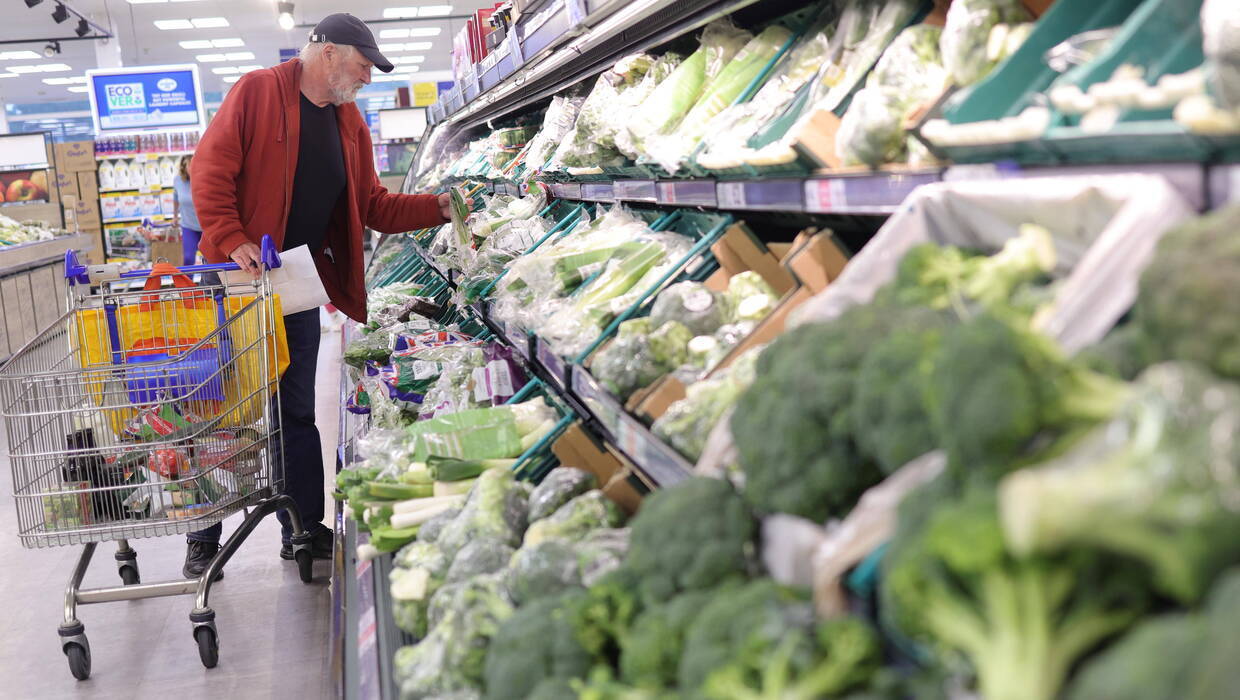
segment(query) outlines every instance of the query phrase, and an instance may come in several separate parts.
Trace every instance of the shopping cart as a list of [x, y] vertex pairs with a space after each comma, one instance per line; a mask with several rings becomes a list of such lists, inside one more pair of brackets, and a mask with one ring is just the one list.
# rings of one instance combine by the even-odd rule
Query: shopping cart
[[[289, 360], [279, 302], [266, 273], [281, 264], [270, 238], [262, 241], [263, 272], [258, 279], [232, 284], [222, 273], [239, 268], [234, 264], [181, 267], [159, 264], [150, 270], [120, 272], [116, 265], [82, 266], [72, 250], [65, 256], [70, 310], [0, 367], [0, 407], [8, 437], [19, 537], [25, 547], [84, 545], [65, 593], [65, 615], [58, 632], [73, 675], [81, 680], [90, 676], [90, 647], [76, 612], [77, 605], [195, 593], [197, 602], [190, 616], [202, 664], [214, 668], [218, 659], [218, 635], [208, 599], [214, 578], [263, 517], [284, 508], [291, 517], [295, 558], [303, 581], [312, 579], [309, 539], [293, 499], [281, 493], [283, 478], [277, 379]], [[206, 528], [243, 509], [247, 516], [199, 578], [142, 584], [131, 539], [186, 533]], [[84, 590], [80, 587], [98, 542], [117, 541], [116, 561], [123, 585]]]

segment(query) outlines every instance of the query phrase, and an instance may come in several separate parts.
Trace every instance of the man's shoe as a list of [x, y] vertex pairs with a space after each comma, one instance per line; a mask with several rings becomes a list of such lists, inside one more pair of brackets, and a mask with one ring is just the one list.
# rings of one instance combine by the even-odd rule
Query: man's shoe
[[[209, 543], [192, 540], [188, 542], [186, 558], [183, 568], [183, 577], [188, 578], [197, 578], [201, 576], [220, 549], [219, 545], [215, 543]], [[214, 580], [218, 581], [222, 579], [224, 574], [222, 568], [217, 574]]]
[[[312, 528], [311, 533], [310, 548], [313, 559], [327, 560], [332, 558], [333, 553], [334, 535], [333, 531], [320, 524]], [[280, 552], [280, 557], [285, 560], [295, 560], [293, 545], [287, 542], [282, 545]]]

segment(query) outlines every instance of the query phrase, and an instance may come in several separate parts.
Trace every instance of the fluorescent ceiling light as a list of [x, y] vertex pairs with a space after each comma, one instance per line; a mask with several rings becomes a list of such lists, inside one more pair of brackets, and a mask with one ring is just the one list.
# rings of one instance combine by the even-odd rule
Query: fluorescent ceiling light
[[215, 54], [206, 54], [198, 55], [195, 57], [197, 61], [202, 63], [215, 62], [222, 62], [226, 60], [225, 55], [217, 53]]
[[241, 38], [233, 37], [234, 38], [215, 39], [211, 40], [211, 46], [215, 48], [234, 48], [246, 46], [244, 42]]
[[85, 83], [87, 79], [83, 76], [78, 76], [74, 77], [68, 77], [46, 78], [42, 80], [43, 83], [51, 85], [68, 85]]
[[0, 79], [10, 78], [14, 78], [19, 77], [19, 74], [6, 72], [4, 73], [0, 73]]
[[416, 52], [429, 50], [433, 44], [432, 42], [409, 42], [405, 43], [380, 44], [378, 47], [381, 53], [412, 51]]
[[229, 21], [224, 17], [209, 17], [205, 18], [195, 18], [191, 20], [194, 27], [200, 29], [229, 27]]
[[156, 20], [152, 23], [160, 30], [174, 30], [193, 29], [194, 25], [187, 19], [173, 19], [171, 20]]
[[231, 61], [240, 61], [255, 60], [255, 55], [251, 52], [232, 52], [225, 55], [226, 60]]
[[86, 86], [73, 86], [66, 89], [70, 92], [77, 93], [83, 93], [88, 92], [89, 88]]
[[408, 28], [400, 28], [398, 29], [384, 29], [380, 31], [379, 36], [382, 39], [395, 39], [408, 38], [410, 31]]
[[237, 82], [240, 78], [240, 76], [227, 76], [222, 78], [223, 82], [231, 84]]
[[419, 17], [433, 17], [450, 15], [452, 11], [452, 5], [427, 5], [419, 8]]
[[407, 74], [381, 74], [372, 78], [372, 82], [396, 82], [409, 81], [411, 77]]
[[412, 37], [430, 37], [439, 36], [442, 31], [442, 27], [416, 27], [410, 29], [409, 36]]
[[391, 8], [386, 8], [383, 13], [383, 17], [388, 19], [401, 18], [412, 18], [418, 16], [418, 7], [393, 7]]
[[19, 74], [45, 72], [58, 72], [72, 70], [70, 66], [62, 63], [57, 63], [53, 64], [35, 64], [15, 66], [8, 67], [8, 72]]
[[443, 29], [439, 27], [417, 27], [415, 28], [406, 28], [381, 30], [380, 34], [380, 38], [385, 39], [399, 39], [413, 37], [430, 37], [439, 36]]
[[264, 67], [261, 65], [246, 65], [244, 66], [240, 66], [237, 70], [241, 73], [247, 73], [253, 71], [262, 69]]
[[178, 42], [182, 48], [191, 50], [198, 49], [207, 49], [212, 48], [212, 40], [186, 40]]
[[16, 60], [37, 59], [42, 58], [40, 54], [34, 51], [26, 50], [21, 50], [19, 51], [14, 51], [0, 52], [0, 61], [5, 60]]
[[394, 64], [410, 64], [421, 63], [426, 60], [426, 56], [422, 55], [409, 55], [407, 56], [399, 56], [389, 59]]
[[217, 67], [212, 69], [213, 73], [220, 75], [234, 75], [240, 72], [237, 67]]

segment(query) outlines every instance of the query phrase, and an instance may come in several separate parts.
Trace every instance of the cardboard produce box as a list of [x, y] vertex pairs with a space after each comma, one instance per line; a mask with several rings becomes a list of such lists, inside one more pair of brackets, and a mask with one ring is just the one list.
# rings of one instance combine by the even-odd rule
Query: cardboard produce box
[[150, 245], [151, 261], [156, 262], [162, 259], [174, 265], [180, 265], [182, 261], [182, 239], [178, 236], [169, 240], [152, 241]]
[[79, 228], [92, 228], [99, 227], [102, 223], [98, 200], [96, 199], [78, 199], [74, 202], [73, 211]]
[[98, 200], [99, 196], [99, 188], [96, 171], [92, 171], [86, 172], [81, 172], [77, 173], [77, 192], [80, 199]]
[[80, 198], [77, 179], [74, 173], [61, 171], [53, 168], [50, 172], [54, 174], [60, 199], [63, 200], [67, 197]]
[[579, 421], [569, 426], [565, 431], [552, 445], [552, 450], [563, 467], [573, 467], [589, 472], [596, 477], [603, 493], [630, 515], [637, 511], [643, 495], [627, 480], [633, 472], [619, 457], [593, 438], [582, 426]]
[[83, 140], [78, 141], [59, 143], [55, 145], [55, 164], [58, 171], [67, 173], [94, 172], [96, 168], [94, 145], [93, 140]]

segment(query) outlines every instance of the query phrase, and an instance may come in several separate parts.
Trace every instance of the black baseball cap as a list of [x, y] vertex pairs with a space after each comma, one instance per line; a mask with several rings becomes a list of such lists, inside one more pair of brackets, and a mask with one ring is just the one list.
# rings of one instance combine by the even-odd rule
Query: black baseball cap
[[337, 44], [354, 46], [381, 71], [386, 73], [393, 71], [393, 64], [378, 51], [373, 34], [362, 20], [348, 13], [336, 13], [326, 17], [317, 24], [310, 35], [309, 41], [313, 43], [331, 42]]

